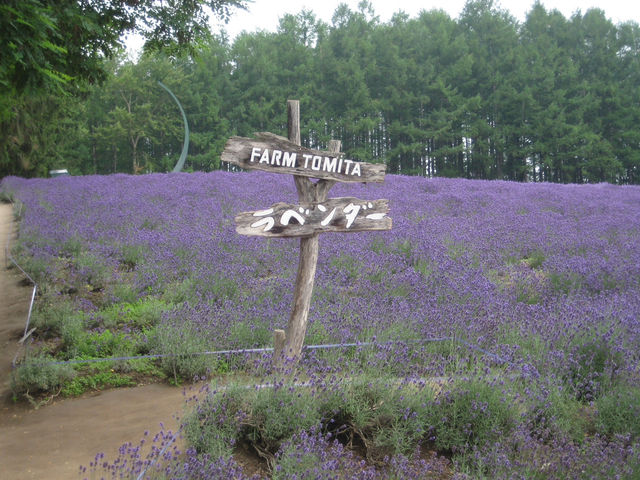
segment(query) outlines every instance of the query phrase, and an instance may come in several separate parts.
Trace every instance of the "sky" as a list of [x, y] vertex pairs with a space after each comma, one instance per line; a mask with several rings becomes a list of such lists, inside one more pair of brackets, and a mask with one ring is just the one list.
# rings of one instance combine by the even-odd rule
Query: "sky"
[[[235, 10], [230, 21], [225, 27], [231, 39], [244, 30], [251, 32], [258, 30], [276, 31], [279, 18], [286, 13], [297, 14], [303, 9], [310, 10], [319, 18], [330, 24], [335, 8], [341, 3], [346, 3], [352, 10], [356, 10], [360, 0], [255, 0], [248, 5], [247, 11]], [[591, 8], [599, 8], [605, 12], [606, 17], [612, 20], [615, 24], [630, 20], [640, 23], [640, 1], [636, 0], [541, 0], [547, 10], [558, 9], [567, 19], [578, 10], [584, 13]], [[416, 17], [421, 10], [443, 9], [453, 18], [458, 18], [467, 0], [370, 0], [375, 12], [382, 22], [387, 22], [395, 12], [402, 10], [411, 17]], [[496, 0], [495, 4], [501, 8], [508, 11], [519, 21], [523, 21], [535, 0]]]

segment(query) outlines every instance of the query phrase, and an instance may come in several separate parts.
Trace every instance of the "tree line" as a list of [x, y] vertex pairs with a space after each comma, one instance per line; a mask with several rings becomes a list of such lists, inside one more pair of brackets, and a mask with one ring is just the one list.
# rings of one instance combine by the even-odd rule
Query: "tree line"
[[22, 97], [15, 116], [1, 118], [0, 175], [45, 175], [51, 168], [67, 168], [74, 174], [170, 171], [180, 155], [184, 130], [179, 108], [158, 82], [167, 85], [180, 101], [188, 118], [191, 140], [185, 169], [198, 170], [230, 168], [219, 161], [227, 137], [265, 131], [286, 135], [286, 100], [294, 98], [301, 101], [302, 142], [307, 147], [326, 148], [329, 139], [339, 139], [347, 157], [387, 165], [388, 173], [562, 183], [606, 182], [640, 184], [640, 29], [636, 22], [613, 24], [599, 8], [577, 13], [568, 18], [535, 2], [522, 23], [489, 0], [469, 0], [456, 20], [440, 10], [424, 11], [414, 18], [400, 12], [382, 23], [366, 0], [355, 11], [343, 4], [337, 8], [330, 23], [319, 21], [311, 11], [282, 15], [276, 32], [244, 32], [231, 42], [223, 31], [197, 46], [197, 55], [181, 56], [157, 49], [133, 61], [120, 54], [105, 61], [105, 82], [73, 84], [65, 95], [45, 94]]

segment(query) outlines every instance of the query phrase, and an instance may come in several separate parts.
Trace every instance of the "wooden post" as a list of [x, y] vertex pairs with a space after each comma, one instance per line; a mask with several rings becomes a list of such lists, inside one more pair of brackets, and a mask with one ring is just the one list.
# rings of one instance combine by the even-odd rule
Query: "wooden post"
[[[319, 249], [319, 236], [317, 233], [309, 237], [301, 238], [299, 262], [294, 293], [293, 307], [286, 330], [284, 344], [284, 352], [286, 356], [297, 361], [300, 356], [306, 332], [309, 310], [313, 289]], [[307, 177], [295, 175], [294, 179], [299, 196], [300, 205], [309, 206], [314, 202], [321, 202], [326, 200], [329, 189], [336, 182], [324, 179], [314, 183]], [[288, 134], [289, 140], [297, 145], [301, 145], [300, 130], [300, 119], [299, 100], [288, 100], [287, 104], [288, 120]], [[333, 140], [329, 146], [331, 153], [339, 153], [341, 142]], [[282, 353], [274, 350], [275, 361], [278, 365], [282, 358]]]
[[274, 364], [279, 365], [282, 359], [282, 354], [284, 349], [285, 343], [285, 331], [277, 328], [274, 332], [274, 351], [273, 358]]

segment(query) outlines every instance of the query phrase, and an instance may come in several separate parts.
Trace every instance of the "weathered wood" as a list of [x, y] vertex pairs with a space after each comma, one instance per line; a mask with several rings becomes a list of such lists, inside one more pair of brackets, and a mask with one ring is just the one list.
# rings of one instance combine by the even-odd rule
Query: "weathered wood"
[[228, 140], [221, 156], [222, 160], [233, 164], [245, 169], [266, 171], [266, 172], [291, 174], [299, 176], [343, 182], [383, 182], [386, 168], [385, 164], [373, 164], [346, 159], [340, 153], [309, 149], [296, 144], [286, 138], [264, 132], [255, 134], [257, 138], [232, 137]]
[[[308, 316], [314, 283], [319, 250], [319, 234], [314, 234], [309, 237], [301, 238], [299, 261], [295, 284], [293, 305], [286, 331], [284, 351], [285, 355], [297, 361], [300, 357], [306, 333]], [[296, 174], [294, 180], [298, 191], [300, 204], [304, 206], [311, 205], [315, 202], [326, 202], [328, 192], [334, 182], [335, 178], [326, 178], [314, 183], [307, 177], [310, 175]], [[300, 140], [299, 101], [288, 101], [288, 128], [289, 140], [299, 146]], [[337, 155], [341, 144], [338, 140], [330, 143], [332, 150], [328, 155]], [[280, 361], [276, 357], [276, 362]]]
[[292, 310], [286, 331], [286, 337], [284, 351], [287, 357], [294, 359], [295, 362], [300, 358], [306, 332], [309, 312], [315, 277], [319, 250], [319, 240], [318, 235], [314, 235], [306, 238], [301, 238], [300, 243], [300, 251], [299, 262], [294, 293], [294, 300]]
[[389, 202], [385, 199], [368, 201], [350, 197], [344, 198], [335, 198], [305, 206], [288, 204], [281, 202], [273, 205], [268, 209], [251, 212], [242, 212], [235, 217], [237, 233], [245, 235], [272, 237], [305, 237], [324, 232], [354, 232], [391, 230], [392, 220], [387, 215], [389, 211]]
[[275, 329], [274, 332], [274, 351], [273, 356], [276, 362], [276, 363], [280, 362], [282, 358], [282, 354], [285, 346], [285, 339], [286, 341], [285, 331], [281, 329]]
[[287, 103], [288, 132], [288, 140], [297, 146], [301, 145], [300, 111], [300, 105], [298, 100], [288, 100]]

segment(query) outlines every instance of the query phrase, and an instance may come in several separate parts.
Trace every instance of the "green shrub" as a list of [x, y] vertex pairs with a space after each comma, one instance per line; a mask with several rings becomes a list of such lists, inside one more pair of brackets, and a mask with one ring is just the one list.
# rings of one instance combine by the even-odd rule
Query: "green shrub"
[[31, 321], [32, 326], [36, 328], [39, 336], [43, 338], [55, 337], [61, 335], [65, 324], [69, 318], [75, 316], [75, 308], [72, 303], [63, 299], [54, 298], [47, 295], [35, 303], [35, 307], [32, 314]]
[[84, 318], [78, 315], [73, 315], [65, 318], [61, 326], [61, 330], [60, 335], [62, 339], [62, 346], [68, 358], [73, 358], [77, 353], [77, 348], [86, 334], [85, 331]]
[[162, 299], [171, 304], [175, 304], [177, 305], [185, 302], [194, 303], [197, 301], [197, 295], [196, 284], [193, 279], [188, 277], [183, 280], [171, 283], [167, 285], [162, 295]]
[[303, 389], [290, 386], [277, 386], [273, 388], [265, 388], [258, 391], [250, 410], [251, 416], [245, 428], [245, 435], [252, 442], [252, 446], [268, 458], [272, 458], [278, 450], [282, 442], [288, 439], [294, 434], [311, 428], [320, 424], [321, 419], [318, 399], [312, 395], [308, 389]]
[[168, 324], [159, 324], [150, 339], [151, 353], [165, 355], [160, 359], [161, 367], [166, 374], [173, 377], [175, 384], [185, 379], [190, 381], [197, 377], [205, 375], [216, 366], [217, 360], [205, 355], [197, 355], [208, 350], [208, 344], [205, 337], [188, 321], [179, 326]]
[[560, 433], [563, 438], [568, 437], [577, 444], [583, 441], [588, 433], [593, 429], [592, 420], [584, 404], [577, 400], [573, 394], [567, 390], [553, 386], [547, 393], [537, 392], [533, 397], [538, 400], [528, 407], [526, 416], [528, 429], [539, 439], [549, 440]]
[[107, 266], [103, 258], [95, 254], [86, 252], [82, 252], [75, 256], [74, 267], [76, 271], [76, 275], [74, 279], [74, 283], [78, 289], [101, 290], [105, 288], [111, 278], [111, 268]]
[[272, 344], [273, 340], [273, 334], [266, 324], [258, 325], [257, 323], [250, 320], [246, 320], [238, 323], [234, 323], [230, 329], [230, 335], [229, 337], [230, 345], [235, 348], [252, 348], [268, 346]]
[[186, 428], [188, 442], [200, 452], [213, 455], [228, 454], [238, 441], [246, 442], [273, 466], [274, 457], [284, 442], [303, 432], [317, 429], [334, 434], [349, 446], [361, 445], [366, 448], [367, 457], [374, 462], [381, 462], [386, 456], [413, 452], [424, 437], [427, 414], [433, 399], [433, 394], [430, 388], [409, 383], [396, 384], [386, 383], [373, 377], [361, 377], [352, 381], [338, 382], [320, 391], [279, 383], [275, 387], [256, 389], [238, 386], [229, 386], [226, 390], [207, 397], [187, 419]]
[[110, 328], [125, 325], [139, 329], [144, 329], [158, 324], [163, 313], [173, 308], [163, 300], [152, 297], [144, 297], [132, 303], [122, 303], [113, 305], [101, 311], [99, 315], [105, 327]]
[[146, 252], [148, 251], [148, 247], [141, 245], [123, 245], [122, 248], [120, 262], [129, 270], [133, 270], [136, 266], [144, 262]]
[[509, 433], [516, 424], [517, 413], [510, 399], [505, 397], [499, 388], [478, 380], [473, 380], [466, 382], [460, 382], [449, 391], [441, 394], [431, 403], [431, 407], [427, 412], [426, 422], [430, 430], [430, 437], [439, 451], [450, 451], [456, 453], [462, 453], [470, 451], [473, 447], [490, 443], [500, 436]]
[[60, 247], [60, 254], [67, 257], [72, 258], [79, 256], [85, 247], [85, 243], [79, 236], [73, 235], [62, 243]]
[[51, 364], [56, 361], [53, 357], [43, 354], [39, 354], [28, 358], [13, 371], [11, 381], [11, 387], [15, 397], [45, 392], [53, 392], [58, 389], [67, 381], [73, 378], [77, 374], [70, 365]]
[[78, 347], [78, 356], [100, 357], [104, 358], [114, 356], [128, 356], [135, 353], [135, 342], [132, 338], [121, 332], [113, 332], [108, 329], [101, 332], [93, 332], [85, 333], [82, 337], [82, 342]]
[[4, 189], [0, 190], [0, 202], [5, 203], [13, 203], [15, 198], [15, 194], [13, 191], [6, 189], [7, 190]]
[[108, 370], [86, 375], [79, 375], [65, 383], [61, 391], [64, 396], [78, 396], [88, 391], [99, 390], [107, 388], [114, 388], [132, 386], [136, 385], [135, 381], [128, 375], [124, 375], [113, 370]]
[[569, 356], [569, 363], [565, 377], [565, 381], [572, 390], [578, 400], [588, 402], [597, 398], [615, 383], [618, 371], [624, 366], [624, 358], [621, 352], [615, 350], [610, 341], [606, 338], [599, 336], [585, 336], [574, 341], [574, 345]]
[[[366, 446], [368, 459], [379, 462], [386, 456], [401, 453], [411, 453], [426, 434], [425, 424], [433, 395], [431, 389], [409, 383], [403, 384], [370, 376], [366, 376], [345, 384], [341, 404], [335, 401], [328, 404], [339, 410], [332, 412], [338, 422], [352, 429], [350, 442], [356, 437]], [[324, 407], [325, 413], [328, 407]]]
[[598, 431], [606, 435], [611, 436], [618, 434], [624, 435], [629, 434], [635, 439], [640, 439], [640, 388], [636, 386], [620, 386], [609, 391], [601, 396], [596, 402], [598, 412], [597, 419], [597, 427]]
[[135, 303], [138, 299], [139, 295], [137, 290], [134, 286], [129, 283], [123, 282], [119, 282], [110, 286], [110, 292], [112, 297], [112, 303]]
[[227, 458], [231, 456], [234, 447], [239, 437], [241, 429], [241, 424], [246, 418], [252, 401], [255, 397], [255, 391], [233, 384], [226, 387], [224, 391], [207, 395], [201, 402], [196, 409], [186, 416], [183, 428], [186, 440], [191, 447], [195, 448], [197, 452], [209, 454], [214, 458], [223, 457]]

